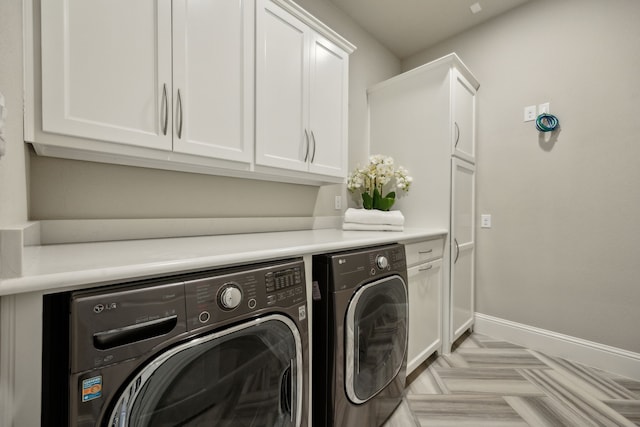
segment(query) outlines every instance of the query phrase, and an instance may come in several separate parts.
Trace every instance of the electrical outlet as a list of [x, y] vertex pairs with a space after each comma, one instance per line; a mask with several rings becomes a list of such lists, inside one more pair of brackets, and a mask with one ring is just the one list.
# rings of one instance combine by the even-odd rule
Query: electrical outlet
[[524, 122], [531, 121], [535, 120], [537, 116], [536, 113], [536, 108], [535, 104], [530, 106], [526, 106], [524, 109]]
[[491, 215], [489, 214], [485, 214], [481, 215], [481, 228], [491, 228], [491, 220], [492, 222]]
[[336, 195], [334, 201], [334, 209], [337, 210], [341, 210], [342, 208], [342, 198], [340, 195]]

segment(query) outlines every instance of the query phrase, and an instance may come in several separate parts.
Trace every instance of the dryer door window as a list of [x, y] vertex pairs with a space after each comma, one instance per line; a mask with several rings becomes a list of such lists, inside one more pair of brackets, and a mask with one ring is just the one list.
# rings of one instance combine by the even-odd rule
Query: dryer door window
[[282, 315], [273, 315], [190, 341], [168, 351], [148, 364], [129, 384], [113, 409], [108, 425], [146, 427], [213, 425], [235, 427], [259, 425], [280, 426], [299, 426], [302, 404], [302, 370], [301, 339], [294, 323]]
[[406, 284], [400, 276], [392, 276], [364, 286], [355, 293], [347, 310], [346, 329], [346, 373], [345, 384], [348, 397], [354, 403], [364, 403], [383, 389], [396, 377], [404, 364], [407, 342], [407, 330], [408, 316]]

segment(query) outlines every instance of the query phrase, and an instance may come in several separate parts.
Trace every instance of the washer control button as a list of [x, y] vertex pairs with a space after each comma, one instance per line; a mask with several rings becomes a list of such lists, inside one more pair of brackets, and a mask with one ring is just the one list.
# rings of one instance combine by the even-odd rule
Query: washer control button
[[254, 298], [252, 298], [248, 300], [248, 306], [250, 309], [254, 309], [256, 307], [257, 303], [256, 299]]
[[207, 323], [210, 319], [210, 314], [208, 311], [204, 311], [199, 314], [199, 319], [200, 323]]
[[221, 290], [219, 294], [219, 304], [223, 309], [230, 310], [237, 308], [240, 304], [242, 300], [242, 294], [239, 288], [234, 284], [230, 283], [224, 285]]
[[382, 255], [378, 255], [376, 258], [376, 265], [381, 269], [385, 269], [388, 267], [389, 263], [389, 262], [386, 256]]

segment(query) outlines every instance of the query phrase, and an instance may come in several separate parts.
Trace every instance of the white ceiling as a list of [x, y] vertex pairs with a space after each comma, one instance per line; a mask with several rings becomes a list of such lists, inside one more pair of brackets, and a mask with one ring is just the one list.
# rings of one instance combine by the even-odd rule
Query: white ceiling
[[[401, 59], [408, 57], [452, 36], [523, 4], [530, 0], [330, 0]], [[478, 2], [483, 10], [474, 15], [469, 7]]]

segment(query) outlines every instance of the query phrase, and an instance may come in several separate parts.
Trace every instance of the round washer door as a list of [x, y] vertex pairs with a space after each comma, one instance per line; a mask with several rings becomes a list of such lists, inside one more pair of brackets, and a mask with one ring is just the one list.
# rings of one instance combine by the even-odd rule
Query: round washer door
[[348, 398], [354, 403], [359, 404], [366, 402], [387, 386], [398, 374], [403, 366], [406, 352], [407, 342], [408, 309], [407, 304], [407, 289], [404, 280], [399, 276], [391, 276], [363, 286], [356, 291], [347, 309], [345, 345], [346, 352], [345, 385]]
[[302, 378], [303, 374], [301, 338], [295, 324], [287, 317], [280, 315], [271, 315], [189, 341], [169, 350], [150, 362], [127, 385], [112, 411], [107, 426], [157, 427], [209, 425], [235, 427], [251, 426], [256, 424], [274, 426], [299, 426], [301, 422], [302, 398]]

